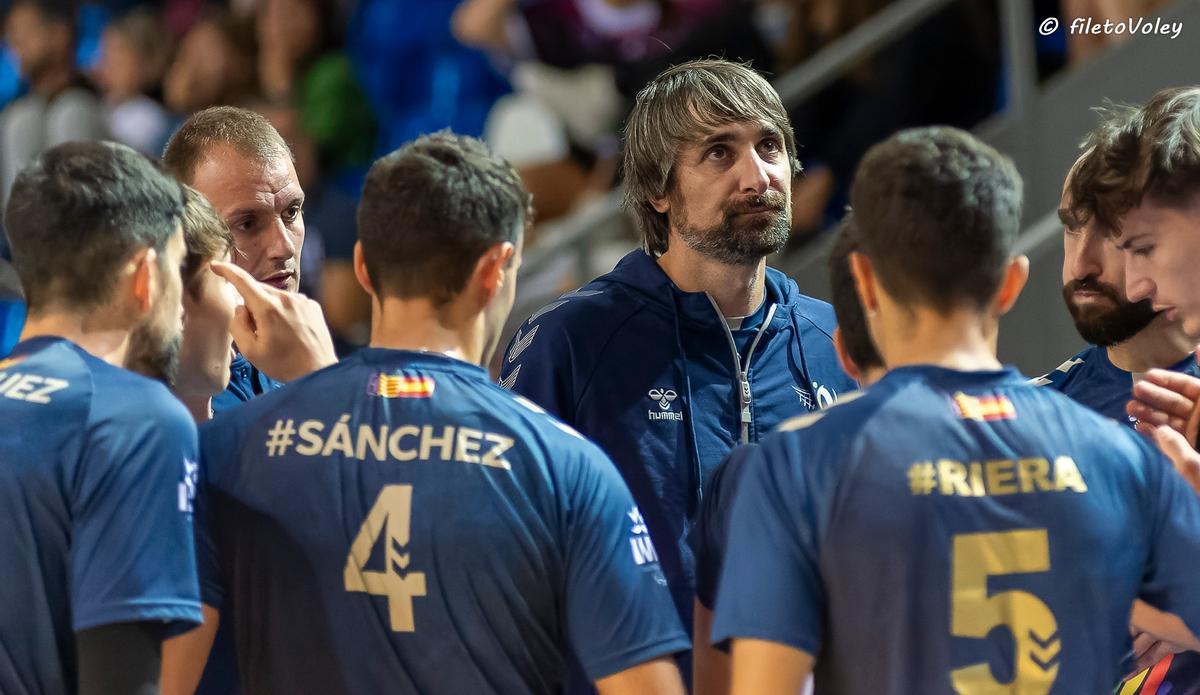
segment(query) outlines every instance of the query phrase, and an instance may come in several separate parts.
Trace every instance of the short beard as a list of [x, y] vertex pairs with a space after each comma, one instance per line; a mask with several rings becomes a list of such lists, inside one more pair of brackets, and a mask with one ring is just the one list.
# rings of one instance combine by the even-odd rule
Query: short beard
[[[781, 250], [788, 240], [791, 232], [790, 208], [785, 194], [769, 191], [761, 195], [723, 207], [721, 223], [707, 229], [694, 227], [687, 222], [686, 208], [680, 207], [681, 219], [677, 228], [680, 239], [690, 248], [722, 264], [734, 266], [755, 265], [766, 256]], [[742, 218], [739, 214], [759, 207], [766, 207], [768, 217], [764, 219]]]
[[[1150, 324], [1160, 312], [1154, 310], [1149, 300], [1130, 302], [1112, 287], [1098, 282], [1093, 275], [1079, 280], [1072, 280], [1063, 287], [1063, 296], [1078, 332], [1087, 343], [1107, 348], [1114, 346], [1133, 338]], [[1098, 292], [1115, 303], [1115, 308], [1107, 311], [1081, 308], [1074, 302], [1073, 295], [1080, 288]]]
[[177, 377], [182, 336], [178, 334], [164, 337], [155, 335], [149, 325], [142, 325], [130, 335], [130, 342], [125, 361], [125, 368], [161, 382], [169, 387], [173, 387]]

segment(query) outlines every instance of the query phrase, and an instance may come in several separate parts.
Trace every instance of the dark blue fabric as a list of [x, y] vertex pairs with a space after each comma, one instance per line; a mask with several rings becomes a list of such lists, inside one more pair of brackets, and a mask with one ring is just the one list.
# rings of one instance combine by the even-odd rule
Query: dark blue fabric
[[[1125, 409], [1132, 396], [1134, 380], [1132, 374], [1113, 365], [1105, 348], [1097, 346], [1090, 346], [1048, 373], [1033, 380], [1034, 384], [1057, 390], [1069, 396], [1078, 402], [1100, 413], [1132, 427], [1135, 421], [1128, 416]], [[1190, 355], [1168, 369], [1200, 377], [1200, 370], [1194, 355]]]
[[931, 367], [905, 367], [893, 370], [858, 398], [782, 425], [744, 467], [727, 540], [728, 549], [717, 596], [713, 641], [753, 638], [775, 641], [816, 655], [815, 693], [952, 694], [954, 678], [974, 677], [957, 692], [1010, 689], [1054, 694], [1110, 692], [1122, 674], [1122, 657], [1130, 650], [1129, 609], [1135, 597], [1181, 617], [1193, 630], [1200, 628], [1200, 585], [1195, 580], [1195, 558], [1200, 556], [1200, 500], [1160, 454], [1138, 434], [1051, 390], [1031, 387], [1016, 371], [962, 372]]
[[202, 428], [203, 522], [199, 546], [202, 597], [231, 623], [245, 691], [257, 693], [361, 693], [378, 691], [381, 683], [400, 693], [557, 693], [572, 655], [592, 681], [687, 647], [648, 534], [626, 486], [600, 450], [541, 409], [494, 386], [483, 369], [443, 355], [369, 348], [214, 419]]
[[63, 339], [47, 337], [20, 342], [7, 359], [0, 360], [0, 692], [7, 694], [74, 693], [77, 689], [74, 632], [121, 622], [151, 622], [163, 625], [168, 636], [193, 627], [201, 620], [192, 532], [192, 507], [197, 461], [195, 426], [185, 409], [161, 384], [112, 366]]
[[[681, 292], [650, 256], [639, 250], [625, 256], [613, 271], [543, 307], [527, 319], [505, 352], [500, 383], [546, 408], [598, 444], [613, 459], [646, 517], [682, 620], [690, 631], [695, 567], [686, 536], [702, 499], [705, 481], [724, 456], [740, 441], [741, 428], [738, 382], [724, 321], [705, 294]], [[733, 333], [744, 355], [771, 304], [777, 307], [750, 360], [751, 416], [749, 439], [754, 442], [788, 417], [814, 410], [857, 386], [840, 370], [831, 340], [836, 321], [829, 305], [800, 294], [794, 282], [778, 271], [767, 268], [765, 301], [748, 327]]]
[[696, 599], [711, 612], [715, 605], [721, 569], [727, 548], [726, 542], [733, 503], [748, 461], [752, 460], [758, 449], [757, 443], [736, 447], [715, 470], [707, 487], [706, 494], [696, 521], [690, 533], [689, 542], [696, 559]]
[[23, 326], [26, 312], [24, 302], [20, 300], [12, 300], [0, 299], [0, 356], [7, 355], [16, 344]]
[[212, 407], [214, 414], [218, 414], [251, 400], [255, 397], [274, 390], [282, 386], [282, 382], [275, 381], [249, 363], [239, 352], [231, 362], [230, 375], [230, 380], [226, 390], [212, 398]]

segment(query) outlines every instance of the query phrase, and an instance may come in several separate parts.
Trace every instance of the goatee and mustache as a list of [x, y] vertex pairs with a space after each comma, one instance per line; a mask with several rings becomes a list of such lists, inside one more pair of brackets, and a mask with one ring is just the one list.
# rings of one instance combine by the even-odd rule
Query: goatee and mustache
[[182, 334], [165, 335], [159, 334], [148, 324], [144, 324], [132, 332], [125, 360], [125, 368], [161, 382], [169, 387], [174, 387], [179, 365], [179, 355], [182, 338]]
[[[1103, 347], [1110, 347], [1127, 341], [1149, 325], [1160, 313], [1153, 309], [1149, 300], [1131, 302], [1116, 288], [1098, 281], [1094, 274], [1080, 279], [1072, 280], [1063, 286], [1063, 296], [1078, 332], [1087, 343]], [[1092, 306], [1084, 307], [1077, 304], [1074, 299], [1075, 292], [1083, 290], [1095, 292], [1112, 301], [1113, 307]]]
[[776, 191], [768, 191], [763, 194], [739, 200], [725, 205], [722, 210], [722, 220], [717, 225], [707, 228], [694, 227], [688, 221], [686, 207], [676, 206], [681, 214], [677, 229], [680, 239], [691, 248], [721, 263], [729, 265], [748, 265], [756, 263], [763, 257], [780, 250], [789, 239], [791, 228], [791, 213], [786, 194]]

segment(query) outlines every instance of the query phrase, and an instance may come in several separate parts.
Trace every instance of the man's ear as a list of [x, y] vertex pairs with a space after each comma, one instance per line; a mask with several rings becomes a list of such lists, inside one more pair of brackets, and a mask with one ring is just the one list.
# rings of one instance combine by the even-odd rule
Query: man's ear
[[664, 196], [659, 198], [652, 198], [648, 200], [649, 203], [654, 210], [659, 213], [662, 214], [669, 212], [670, 208], [669, 196]]
[[511, 266], [511, 261], [515, 253], [515, 245], [510, 242], [503, 242], [491, 246], [479, 259], [473, 272], [471, 285], [477, 288], [485, 305], [490, 302], [500, 291], [504, 287], [504, 283], [512, 280], [508, 275], [510, 271], [515, 271]]
[[353, 268], [356, 280], [366, 293], [373, 299], [377, 299], [377, 295], [367, 269], [361, 243], [362, 242], [356, 241], [353, 250]]
[[138, 251], [132, 256], [126, 266], [124, 275], [128, 279], [132, 300], [140, 313], [148, 313], [153, 304], [157, 281], [155, 273], [157, 264], [157, 252], [152, 248], [146, 248]]
[[850, 268], [864, 313], [873, 314], [878, 310], [879, 304], [877, 280], [870, 258], [859, 252], [854, 251], [849, 254]]
[[850, 357], [844, 343], [842, 331], [840, 327], [836, 327], [833, 334], [833, 342], [837, 359], [842, 369], [849, 377], [857, 382], [861, 382], [861, 371], [858, 366]]
[[1007, 313], [1015, 304], [1029, 277], [1029, 260], [1027, 256], [1022, 255], [1011, 258], [1005, 270], [1003, 279], [994, 301], [996, 316], [1001, 316]]

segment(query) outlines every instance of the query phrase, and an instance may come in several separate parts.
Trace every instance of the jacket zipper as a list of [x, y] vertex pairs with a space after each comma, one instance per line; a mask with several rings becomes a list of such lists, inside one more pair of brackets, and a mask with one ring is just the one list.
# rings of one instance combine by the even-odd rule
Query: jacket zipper
[[748, 375], [753, 356], [759, 342], [773, 318], [777, 305], [773, 303], [768, 307], [767, 312], [759, 329], [748, 348], [744, 368], [732, 332], [713, 297], [706, 293], [708, 298], [719, 318], [731, 350], [738, 382], [737, 387], [739, 398], [740, 444], [750, 444], [749, 430], [753, 420], [750, 406], [752, 401], [752, 395]]

